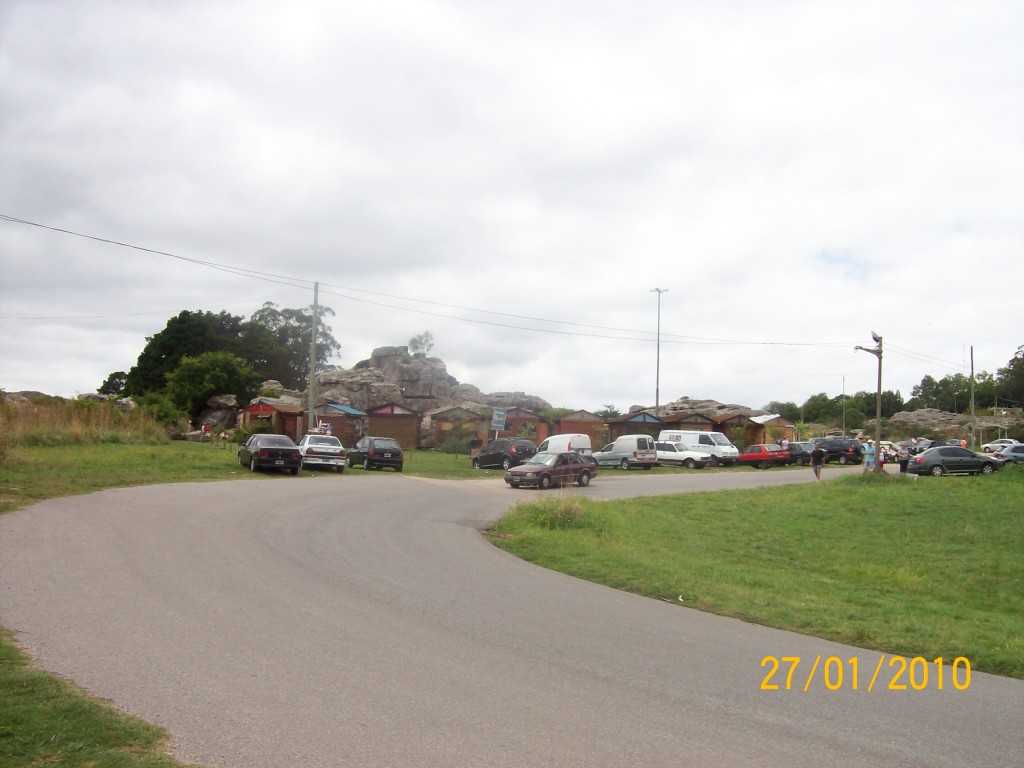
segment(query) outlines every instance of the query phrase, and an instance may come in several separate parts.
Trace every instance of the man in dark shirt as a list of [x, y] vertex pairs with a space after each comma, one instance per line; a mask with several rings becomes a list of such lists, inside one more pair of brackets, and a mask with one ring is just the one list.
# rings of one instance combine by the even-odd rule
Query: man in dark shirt
[[816, 480], [820, 480], [822, 466], [827, 454], [817, 443], [811, 453], [811, 464]]

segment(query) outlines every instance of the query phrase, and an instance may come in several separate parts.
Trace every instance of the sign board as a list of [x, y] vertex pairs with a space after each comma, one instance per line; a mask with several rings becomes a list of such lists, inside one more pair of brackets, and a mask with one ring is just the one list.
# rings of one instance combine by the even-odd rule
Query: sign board
[[492, 416], [491, 429], [497, 432], [504, 431], [506, 424], [506, 409], [495, 407], [493, 410]]

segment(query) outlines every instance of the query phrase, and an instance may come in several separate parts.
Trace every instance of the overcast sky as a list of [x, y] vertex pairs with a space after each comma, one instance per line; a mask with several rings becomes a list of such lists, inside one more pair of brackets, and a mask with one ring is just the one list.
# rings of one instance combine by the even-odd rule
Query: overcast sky
[[[875, 390], [876, 358], [853, 348], [884, 335], [884, 388], [909, 392], [924, 377], [969, 372], [971, 347], [977, 371], [996, 372], [1024, 341], [1024, 1], [596, 0], [401, 0], [397, 2], [133, 2], [6, 0], [0, 4], [0, 215], [148, 249], [133, 248], [0, 219], [0, 389], [68, 395], [95, 391], [110, 372], [131, 369], [147, 340], [182, 310], [224, 311], [247, 318], [267, 300], [288, 309], [311, 305], [316, 280], [345, 367], [429, 329], [450, 374], [485, 391], [525, 391], [567, 408], [649, 405], [688, 396], [749, 405]], [[656, 288], [662, 288], [659, 378]]]

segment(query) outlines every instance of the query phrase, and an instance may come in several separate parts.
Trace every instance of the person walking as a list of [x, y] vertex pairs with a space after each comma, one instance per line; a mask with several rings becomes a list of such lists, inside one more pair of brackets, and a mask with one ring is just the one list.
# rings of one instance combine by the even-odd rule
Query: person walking
[[816, 480], [820, 481], [822, 467], [826, 456], [826, 452], [819, 444], [815, 444], [814, 448], [811, 452], [811, 464], [812, 470], [815, 476]]

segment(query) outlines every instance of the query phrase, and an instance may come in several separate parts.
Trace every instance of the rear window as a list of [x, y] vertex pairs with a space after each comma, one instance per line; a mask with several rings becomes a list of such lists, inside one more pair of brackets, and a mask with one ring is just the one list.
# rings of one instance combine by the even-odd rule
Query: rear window
[[259, 444], [269, 446], [293, 446], [294, 444], [292, 440], [285, 436], [266, 436], [259, 439]]
[[310, 436], [307, 442], [309, 444], [334, 446], [336, 447], [340, 445], [340, 440], [337, 438], [325, 436]]
[[379, 438], [374, 441], [374, 446], [375, 448], [387, 450], [388, 449], [400, 450], [400, 445], [396, 440], [389, 438]]
[[637, 443], [638, 449], [643, 450], [647, 450], [654, 449], [654, 445], [653, 441], [649, 438], [638, 438]]

